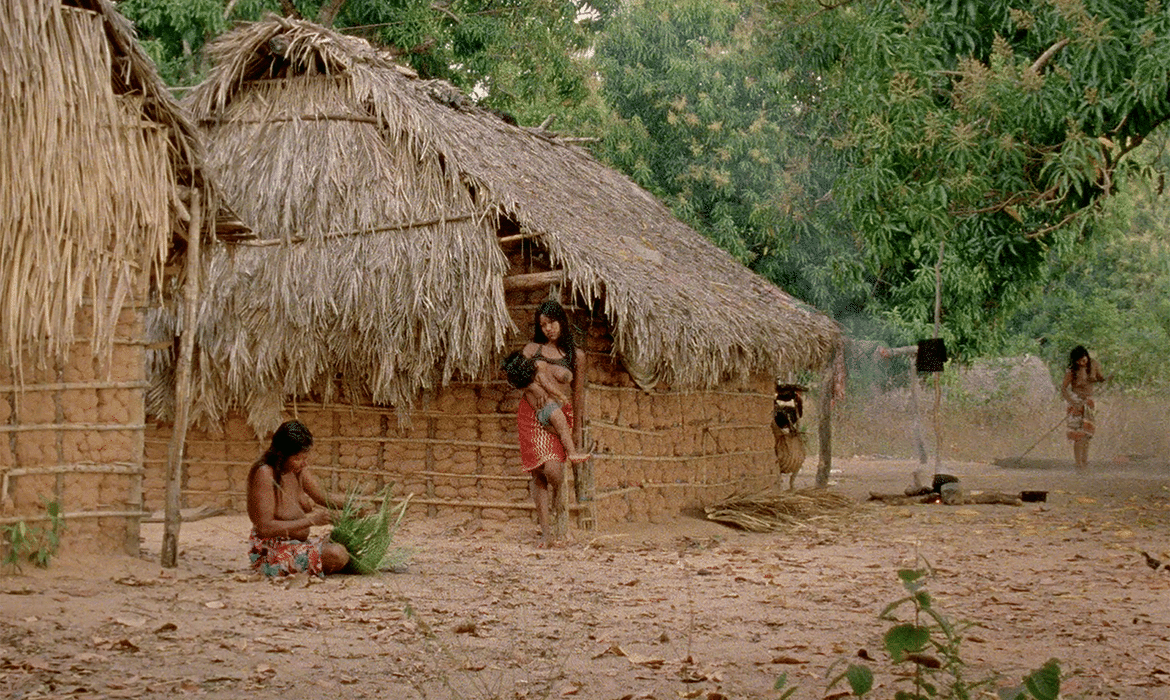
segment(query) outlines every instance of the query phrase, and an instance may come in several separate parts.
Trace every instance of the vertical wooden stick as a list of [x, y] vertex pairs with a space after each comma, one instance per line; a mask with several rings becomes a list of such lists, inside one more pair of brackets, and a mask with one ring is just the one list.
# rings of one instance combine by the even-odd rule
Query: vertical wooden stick
[[815, 484], [817, 488], [824, 488], [828, 486], [832, 465], [832, 448], [831, 444], [832, 434], [831, 422], [833, 390], [837, 380], [837, 374], [840, 356], [844, 350], [844, 345], [836, 347], [830, 369], [823, 375], [818, 420], [819, 458]]
[[181, 496], [184, 450], [190, 410], [190, 393], [196, 319], [201, 283], [201, 263], [200, 248], [202, 232], [202, 211], [201, 190], [193, 188], [191, 198], [191, 219], [189, 224], [186, 277], [179, 355], [176, 366], [175, 393], [175, 416], [172, 435], [168, 448], [165, 495], [165, 520], [160, 562], [163, 567], [170, 568], [177, 566], [178, 540], [181, 522]]
[[[933, 418], [936, 444], [935, 445], [935, 473], [939, 474], [941, 466], [941, 453], [943, 444], [940, 415], [941, 393], [940, 372], [934, 373], [935, 401]], [[942, 288], [941, 269], [944, 260], [945, 238], [940, 241], [939, 257], [936, 266], [936, 288], [934, 312], [934, 338], [941, 338], [941, 292]]]

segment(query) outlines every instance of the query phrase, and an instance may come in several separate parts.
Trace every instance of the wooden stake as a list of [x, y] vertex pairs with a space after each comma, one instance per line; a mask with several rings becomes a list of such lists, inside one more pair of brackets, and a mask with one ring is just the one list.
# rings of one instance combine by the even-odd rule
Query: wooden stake
[[200, 247], [203, 211], [200, 190], [194, 189], [191, 195], [191, 220], [189, 226], [187, 258], [187, 274], [184, 297], [183, 322], [180, 339], [180, 351], [177, 360], [175, 386], [175, 418], [168, 453], [166, 476], [164, 533], [161, 548], [160, 562], [163, 567], [172, 568], [177, 567], [178, 541], [181, 522], [181, 494], [185, 440], [188, 427], [191, 399], [190, 394], [197, 308], [200, 295], [201, 273]]
[[823, 374], [821, 400], [818, 419], [819, 459], [815, 484], [817, 488], [827, 488], [832, 466], [832, 449], [831, 445], [832, 433], [831, 423], [832, 415], [832, 396], [839, 364], [838, 360], [843, 351], [843, 346], [838, 346], [834, 353], [834, 358], [828, 371]]
[[[933, 418], [936, 444], [935, 445], [935, 474], [940, 473], [941, 467], [942, 434], [940, 416], [941, 393], [940, 372], [934, 372], [935, 401]], [[936, 288], [934, 314], [934, 324], [935, 338], [941, 338], [941, 292], [942, 288], [941, 267], [944, 259], [945, 243], [945, 237], [940, 242], [939, 256], [936, 266]]]

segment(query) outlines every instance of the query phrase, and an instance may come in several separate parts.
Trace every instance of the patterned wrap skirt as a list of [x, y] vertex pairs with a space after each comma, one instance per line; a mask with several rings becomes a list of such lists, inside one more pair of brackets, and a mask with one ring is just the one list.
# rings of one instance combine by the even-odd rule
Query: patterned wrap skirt
[[303, 572], [323, 578], [322, 549], [328, 542], [328, 535], [323, 535], [308, 541], [283, 538], [260, 538], [253, 529], [249, 538], [250, 548], [249, 555], [252, 569], [270, 577], [279, 577]]
[[[521, 460], [524, 471], [530, 472], [550, 461], [564, 462], [566, 458], [566, 451], [559, 438], [555, 433], [542, 427], [537, 417], [536, 412], [527, 401], [522, 399], [519, 403], [517, 414], [517, 425]], [[573, 414], [571, 404], [566, 403], [560, 407], [571, 429], [573, 425]]]
[[1075, 442], [1093, 437], [1095, 430], [1096, 417], [1094, 408], [1082, 403], [1081, 405], [1069, 405], [1067, 409], [1066, 421], [1067, 435], [1068, 439]]

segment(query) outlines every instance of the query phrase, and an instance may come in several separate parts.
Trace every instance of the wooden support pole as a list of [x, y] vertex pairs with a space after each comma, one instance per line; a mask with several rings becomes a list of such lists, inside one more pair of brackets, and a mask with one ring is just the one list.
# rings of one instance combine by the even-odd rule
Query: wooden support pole
[[819, 459], [815, 482], [816, 488], [827, 488], [832, 467], [832, 448], [831, 444], [832, 436], [832, 404], [834, 387], [838, 379], [836, 375], [844, 349], [843, 345], [839, 345], [834, 352], [834, 357], [830, 367], [824, 374], [822, 380], [822, 389], [818, 414]]
[[527, 273], [507, 276], [503, 278], [503, 286], [505, 291], [514, 290], [527, 290], [538, 289], [553, 284], [562, 284], [565, 280], [564, 270], [551, 270], [542, 272]]
[[[933, 419], [935, 436], [935, 475], [941, 472], [941, 452], [943, 443], [940, 414], [941, 398], [941, 385], [940, 378], [941, 372], [934, 372], [935, 399]], [[942, 286], [941, 267], [944, 261], [945, 245], [945, 236], [940, 242], [939, 255], [935, 270], [936, 276], [936, 283], [934, 313], [934, 338], [941, 338], [941, 298]]]
[[181, 497], [184, 451], [191, 401], [190, 394], [196, 320], [200, 295], [201, 271], [200, 247], [203, 211], [200, 190], [194, 189], [191, 195], [191, 219], [189, 227], [186, 282], [184, 286], [184, 303], [179, 355], [177, 359], [175, 386], [175, 416], [172, 435], [168, 450], [165, 491], [165, 520], [160, 562], [163, 567], [174, 568], [178, 562], [178, 541], [181, 522]]

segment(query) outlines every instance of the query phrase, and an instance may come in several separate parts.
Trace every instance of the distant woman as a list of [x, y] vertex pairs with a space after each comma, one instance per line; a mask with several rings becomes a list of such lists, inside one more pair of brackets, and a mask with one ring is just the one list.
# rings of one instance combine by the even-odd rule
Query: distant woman
[[[531, 478], [530, 490], [536, 508], [544, 546], [551, 546], [555, 541], [550, 522], [553, 507], [559, 502], [566, 460], [565, 448], [555, 434], [542, 428], [535, 411], [528, 401], [521, 400], [518, 407], [517, 422], [522, 465]], [[540, 359], [569, 369], [572, 373], [570, 402], [562, 405], [561, 409], [571, 428], [575, 445], [582, 445], [582, 428], [578, 421], [574, 421], [573, 408], [581, 406], [584, 377], [584, 352], [576, 347], [564, 308], [556, 300], [547, 300], [540, 305], [535, 313], [533, 338], [522, 350], [524, 357]]]
[[1091, 358], [1086, 348], [1078, 345], [1070, 352], [1069, 365], [1062, 383], [1061, 393], [1068, 404], [1066, 417], [1067, 437], [1073, 444], [1074, 459], [1077, 469], [1087, 469], [1089, 445], [1095, 431], [1095, 405], [1092, 398], [1093, 384], [1105, 381], [1100, 365]]
[[[299, 421], [292, 420], [281, 424], [272, 436], [270, 447], [250, 469], [247, 485], [247, 509], [252, 524], [250, 557], [252, 568], [268, 576], [281, 576], [303, 572], [319, 577], [343, 570], [349, 561], [348, 551], [341, 544], [330, 542], [327, 534], [310, 540], [310, 527], [331, 524], [332, 516], [328, 508], [339, 507], [322, 489], [307, 468], [314, 438], [308, 428]], [[315, 509], [315, 504], [322, 505], [323, 509]]]

